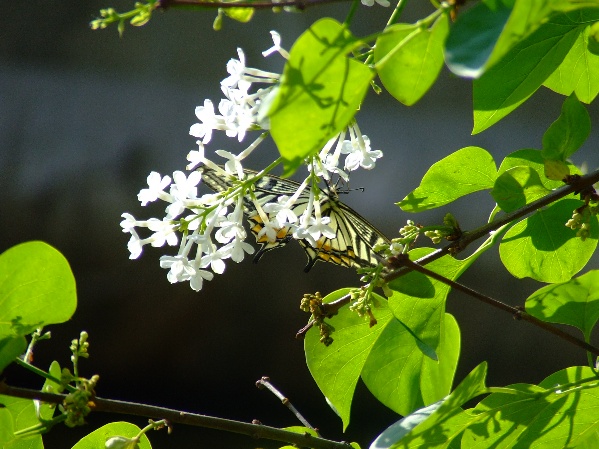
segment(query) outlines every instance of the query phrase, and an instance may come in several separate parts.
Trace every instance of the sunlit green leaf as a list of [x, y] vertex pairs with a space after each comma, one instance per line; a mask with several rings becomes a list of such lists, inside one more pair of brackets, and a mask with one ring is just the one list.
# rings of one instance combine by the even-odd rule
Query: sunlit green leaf
[[557, 12], [568, 12], [590, 7], [589, 3], [572, 0], [508, 0], [486, 0], [475, 5], [466, 11], [458, 13], [458, 19], [450, 32], [446, 45], [446, 59], [449, 68], [459, 76], [477, 78], [506, 55], [512, 48], [535, 31]]
[[[560, 94], [567, 96], [574, 92], [579, 100], [588, 104], [592, 102], [599, 92], [599, 56], [596, 51], [592, 51], [593, 39], [590, 35], [591, 26], [589, 25], [582, 30], [578, 35], [569, 52], [558, 68], [547, 78], [543, 84], [547, 87]], [[572, 13], [581, 16], [589, 16], [587, 10], [582, 12]], [[596, 17], [589, 17], [590, 21], [599, 19]], [[584, 23], [584, 17], [580, 17], [579, 21]]]
[[[130, 423], [124, 422], [114, 422], [105, 425], [89, 434], [84, 437], [75, 444], [71, 449], [103, 449], [107, 440], [112, 437], [119, 436], [129, 438], [133, 438], [140, 432], [140, 428]], [[139, 449], [151, 449], [151, 444], [144, 433], [139, 442]]]
[[[356, 385], [369, 354], [379, 337], [386, 327], [394, 318], [384, 298], [378, 297], [378, 305], [373, 311], [378, 323], [374, 327], [369, 327], [369, 321], [344, 307], [339, 312], [329, 323], [335, 327], [333, 335], [334, 341], [329, 347], [320, 342], [319, 330], [314, 328], [307, 332], [305, 339], [304, 346], [308, 368], [317, 384], [324, 395], [333, 405], [342, 420], [344, 429], [349, 423], [351, 405]], [[346, 295], [349, 289], [343, 289], [328, 295], [325, 299], [326, 303]]]
[[449, 29], [448, 24], [448, 18], [445, 14], [438, 18], [431, 29], [425, 29], [417, 25], [397, 24], [387, 28], [384, 33], [377, 39], [374, 54], [377, 72], [385, 88], [399, 101], [407, 105], [413, 105], [426, 93], [436, 80], [443, 66], [443, 45]]
[[[15, 432], [22, 431], [39, 425], [39, 420], [36, 414], [33, 400], [0, 395], [0, 402], [9, 410], [13, 420], [11, 425]], [[32, 430], [30, 434], [24, 435], [19, 437], [12, 435], [8, 442], [2, 445], [2, 449], [43, 449], [41, 433], [42, 428], [38, 428], [37, 431]]]
[[0, 255], [0, 337], [6, 335], [27, 335], [38, 327], [63, 322], [69, 319], [74, 313], [76, 306], [76, 300], [75, 281], [67, 260], [57, 250], [42, 242], [28, 242], [11, 248]]
[[531, 202], [544, 196], [551, 192], [545, 188], [538, 174], [533, 168], [524, 166], [517, 166], [506, 171], [498, 177], [491, 193], [497, 204], [503, 211], [510, 212], [518, 209]]
[[579, 149], [589, 136], [591, 125], [590, 117], [586, 109], [578, 100], [575, 95], [572, 95], [564, 101], [559, 118], [550, 125], [543, 137], [543, 145], [542, 156], [546, 159], [564, 161], [570, 157], [573, 153]]
[[[565, 184], [561, 181], [552, 180], [546, 178], [544, 170], [545, 170], [544, 160], [541, 153], [541, 150], [531, 149], [521, 149], [509, 154], [502, 162], [497, 174], [501, 175], [512, 168], [522, 166], [529, 167], [536, 171], [544, 186], [550, 190], [560, 187]], [[581, 174], [580, 170], [572, 164], [566, 161], [570, 174]]]
[[478, 191], [492, 188], [494, 184], [497, 174], [496, 166], [492, 156], [483, 148], [470, 146], [459, 150], [432, 165], [423, 178], [419, 186], [405, 198], [397, 204], [406, 212], [418, 212], [442, 206], [468, 194]]
[[[494, 393], [479, 403], [473, 411], [478, 421], [467, 429], [462, 440], [462, 447], [500, 447], [522, 448], [535, 446], [550, 449], [561, 449], [567, 447], [575, 447], [597, 432], [599, 421], [597, 396], [599, 392], [599, 385], [592, 370], [587, 367], [572, 367], [549, 376], [537, 387], [526, 384], [511, 386], [512, 389], [521, 389], [524, 393], [537, 391], [540, 393], [534, 396]], [[542, 395], [543, 389], [569, 384], [583, 379], [589, 379], [583, 388], [566, 388]]]
[[286, 175], [292, 173], [306, 157], [322, 149], [326, 142], [348, 125], [359, 107], [373, 77], [375, 72], [362, 63], [347, 57], [348, 53], [360, 46], [361, 42], [351, 35], [348, 29], [333, 19], [326, 18], [318, 21], [299, 37], [292, 48], [282, 76], [280, 86], [269, 110], [271, 133], [284, 160]]
[[[63, 388], [60, 384], [53, 381], [49, 379], [46, 379], [42, 388], [42, 392], [57, 394], [62, 394]], [[40, 415], [42, 419], [48, 420], [52, 419], [56, 409], [56, 404], [45, 403], [41, 403], [40, 408]], [[57, 361], [53, 361], [50, 366], [48, 371], [50, 375], [57, 379], [61, 380], [61, 367]]]
[[19, 336], [13, 337], [9, 336], [0, 339], [0, 372], [2, 372], [4, 368], [13, 362], [15, 358], [25, 352], [27, 346], [27, 342], [24, 336]]
[[599, 319], [599, 271], [593, 270], [583, 275], [564, 283], [546, 286], [533, 293], [526, 301], [526, 312], [544, 321], [571, 325], [577, 327], [583, 332], [585, 339], [589, 341], [592, 330]]
[[497, 64], [492, 67], [480, 78], [474, 81], [473, 97], [474, 111], [474, 123], [473, 134], [481, 132], [494, 124], [507, 115], [529, 98], [556, 69], [561, 63], [580, 33], [586, 27], [572, 21], [563, 14], [554, 18], [540, 27], [531, 35], [508, 52]]
[[597, 246], [598, 227], [596, 217], [592, 217], [591, 224], [590, 237], [583, 241], [576, 235], [576, 231], [569, 229], [564, 225], [571, 217], [574, 210], [582, 205], [582, 201], [571, 199], [564, 199], [538, 211], [530, 217], [514, 225], [505, 235], [500, 245], [500, 254], [502, 262], [512, 275], [518, 278], [530, 277], [542, 282], [554, 283], [567, 281], [585, 266]]
[[6, 408], [0, 406], [0, 447], [4, 447], [7, 443], [13, 439], [13, 434], [14, 430], [13, 425], [13, 418], [11, 412]]
[[445, 313], [441, 328], [441, 340], [436, 350], [437, 360], [432, 359], [419, 350], [417, 342], [410, 332], [398, 320], [392, 320], [377, 340], [363, 368], [362, 377], [367, 387], [378, 400], [399, 414], [406, 415], [417, 409], [430, 404], [446, 396], [450, 392], [460, 352], [460, 336], [458, 324], [451, 315]]
[[473, 418], [469, 413], [462, 410], [462, 405], [471, 399], [487, 392], [485, 383], [487, 368], [486, 362], [483, 362], [474, 369], [426, 420], [418, 425], [399, 441], [391, 445], [391, 449], [410, 448], [421, 448], [434, 449], [449, 448], [453, 440], [459, 437], [467, 426], [472, 422]]
[[440, 401], [415, 411], [409, 415], [392, 424], [379, 435], [371, 445], [369, 449], [387, 449], [397, 442], [418, 425], [430, 417], [430, 415], [440, 407], [444, 400], [440, 400]]

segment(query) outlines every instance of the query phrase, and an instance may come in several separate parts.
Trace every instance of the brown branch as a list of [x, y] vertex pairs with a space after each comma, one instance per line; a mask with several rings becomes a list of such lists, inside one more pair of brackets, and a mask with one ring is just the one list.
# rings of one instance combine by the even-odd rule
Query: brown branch
[[[447, 254], [456, 254], [464, 250], [470, 244], [476, 240], [492, 232], [513, 221], [523, 217], [562, 198], [573, 193], [581, 192], [599, 181], [599, 170], [593, 173], [573, 179], [570, 184], [561, 187], [541, 198], [528, 204], [517, 210], [507, 214], [481, 227], [469, 232], [464, 233], [461, 237], [442, 248], [435, 251], [415, 261], [418, 265], [423, 266], [436, 260]], [[412, 271], [413, 267], [406, 266], [393, 271], [386, 275], [382, 276], [383, 281], [389, 282], [406, 274]]]
[[172, 7], [185, 7], [220, 8], [226, 9], [229, 8], [240, 8], [267, 9], [287, 7], [294, 7], [299, 10], [303, 10], [311, 6], [317, 6], [323, 4], [345, 2], [350, 0], [283, 0], [279, 2], [269, 1], [250, 1], [228, 2], [222, 2], [218, 1], [214, 2], [203, 0], [160, 0], [158, 8], [166, 9]]
[[422, 266], [417, 263], [412, 261], [406, 257], [398, 260], [398, 263], [402, 263], [414, 270], [439, 281], [453, 288], [494, 307], [512, 314], [515, 319], [524, 320], [553, 334], [599, 357], [599, 349], [589, 344], [583, 340], [573, 336], [550, 324], [540, 320], [524, 311], [522, 308], [514, 307], [488, 296], [483, 294], [464, 285], [449, 279]]
[[[221, 430], [233, 433], [244, 434], [256, 439], [266, 439], [294, 444], [300, 447], [308, 447], [318, 449], [352, 449], [349, 443], [335, 441], [313, 436], [307, 433], [301, 434], [259, 424], [254, 424], [220, 418], [149, 405], [101, 398], [95, 397], [91, 407], [93, 411], [132, 415], [160, 419], [165, 419], [171, 424], [176, 423], [193, 426]], [[64, 401], [66, 395], [46, 393], [35, 390], [9, 386], [4, 382], [0, 382], [0, 394], [16, 397], [60, 404]]]

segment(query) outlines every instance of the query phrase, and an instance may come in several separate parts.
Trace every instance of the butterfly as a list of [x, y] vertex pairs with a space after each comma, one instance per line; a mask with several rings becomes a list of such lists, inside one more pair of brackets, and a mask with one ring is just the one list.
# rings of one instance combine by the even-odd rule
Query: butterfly
[[[361, 268], [376, 266], [383, 259], [373, 250], [376, 244], [389, 244], [389, 240], [383, 234], [351, 208], [340, 201], [334, 189], [320, 190], [319, 199], [321, 215], [330, 219], [329, 225], [335, 233], [335, 238], [320, 237], [314, 245], [306, 239], [298, 239], [299, 243], [307, 254], [308, 262], [304, 269], [306, 273], [319, 261], [330, 262], [341, 266]], [[288, 226], [278, 230], [275, 242], [269, 241], [265, 235], [258, 236], [263, 227], [263, 221], [257, 210], [251, 195], [247, 194], [244, 198], [244, 212], [250, 223], [250, 229], [261, 246], [254, 258], [255, 263], [268, 251], [284, 246], [293, 238], [293, 232]], [[266, 174], [253, 185], [253, 194], [261, 207], [268, 203], [276, 202], [279, 197], [284, 195], [291, 196], [300, 188], [300, 184], [294, 181]], [[206, 166], [202, 166], [197, 169], [202, 172], [202, 181], [211, 189], [217, 192], [222, 192], [233, 186], [237, 178], [217, 171]], [[307, 207], [310, 195], [310, 187], [306, 187], [300, 194], [292, 209], [299, 218]], [[254, 176], [257, 172], [244, 168], [244, 174]]]

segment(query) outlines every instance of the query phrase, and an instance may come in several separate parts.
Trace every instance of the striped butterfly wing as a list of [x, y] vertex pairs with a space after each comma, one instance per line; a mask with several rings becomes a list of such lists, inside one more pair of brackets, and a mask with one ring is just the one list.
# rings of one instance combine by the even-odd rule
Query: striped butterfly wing
[[[254, 234], [257, 243], [261, 245], [253, 260], [256, 264], [266, 252], [284, 246], [292, 239], [292, 231], [287, 226], [278, 231], [275, 242], [268, 241], [265, 235], [258, 237], [258, 233], [263, 229], [263, 222], [250, 195], [245, 195], [244, 200], [244, 212], [250, 224], [250, 230]], [[268, 203], [275, 202], [282, 195], [292, 196], [299, 189], [300, 184], [291, 180], [287, 180], [273, 176], [264, 176], [253, 185], [253, 192], [259, 205], [263, 206]], [[236, 178], [232, 177], [227, 178], [209, 167], [202, 166], [197, 169], [202, 172], [202, 180], [209, 188], [217, 192], [225, 191], [232, 186]], [[305, 210], [309, 197], [309, 191], [305, 190], [299, 197], [294, 209], [295, 213], [299, 216]], [[258, 172], [248, 169], [243, 169], [247, 175], [254, 175]]]
[[[350, 207], [339, 201], [335, 192], [321, 191], [320, 200], [321, 214], [330, 218], [329, 225], [337, 235], [332, 239], [322, 236], [314, 246], [307, 240], [298, 240], [308, 257], [308, 263], [304, 269], [307, 273], [317, 261], [322, 261], [348, 267], [365, 267], [376, 266], [380, 259], [373, 249], [376, 244], [390, 243], [385, 236]], [[250, 229], [261, 247], [254, 257], [254, 262], [258, 261], [265, 252], [284, 246], [292, 237], [292, 230], [286, 227], [279, 231], [275, 242], [268, 242], [265, 236], [257, 237], [263, 226], [262, 220], [257, 212], [251, 197], [247, 195], [244, 199], [244, 211], [250, 223]], [[268, 175], [261, 178], [254, 186], [254, 194], [260, 206], [277, 200], [282, 195], [292, 196], [301, 185], [297, 182]], [[217, 172], [204, 166], [199, 168], [204, 182], [208, 187], [217, 192], [223, 191], [231, 187], [235, 178], [225, 179]], [[294, 206], [294, 212], [299, 217], [305, 211], [309, 198], [309, 191], [307, 187], [300, 195]], [[257, 172], [245, 169], [245, 173], [252, 175]]]
[[374, 252], [374, 246], [378, 244], [390, 244], [389, 240], [371, 224], [347, 205], [338, 200], [337, 194], [324, 192], [321, 202], [321, 214], [330, 218], [329, 226], [333, 229], [336, 235], [332, 240], [323, 236], [317, 241], [316, 248], [304, 239], [299, 242], [308, 256], [309, 261], [304, 270], [308, 272], [317, 261], [329, 262], [348, 267], [361, 268], [376, 266], [383, 259]]

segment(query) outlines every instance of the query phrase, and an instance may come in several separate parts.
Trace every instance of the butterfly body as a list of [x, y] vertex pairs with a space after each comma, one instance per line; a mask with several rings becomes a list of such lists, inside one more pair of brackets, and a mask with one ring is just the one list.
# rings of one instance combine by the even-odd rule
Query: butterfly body
[[[304, 269], [307, 273], [317, 261], [329, 262], [346, 267], [367, 267], [376, 266], [380, 259], [373, 249], [376, 244], [390, 243], [388, 239], [350, 207], [341, 202], [334, 191], [321, 189], [319, 199], [321, 215], [330, 219], [329, 225], [335, 232], [335, 238], [329, 238], [323, 235], [314, 242], [304, 239], [297, 240], [307, 254], [308, 262]], [[276, 241], [269, 241], [265, 234], [260, 234], [264, 226], [263, 220], [257, 210], [252, 195], [248, 194], [244, 197], [244, 212], [250, 223], [250, 229], [261, 247], [254, 257], [254, 262], [258, 261], [266, 252], [286, 245], [293, 237], [293, 229], [288, 226], [277, 229]], [[268, 203], [276, 203], [278, 198], [284, 195], [292, 197], [302, 185], [294, 181], [266, 174], [253, 185], [253, 195], [261, 207]], [[225, 191], [234, 184], [235, 177], [225, 177], [218, 172], [206, 166], [199, 167], [203, 181], [209, 188], [217, 192]], [[295, 215], [300, 217], [307, 207], [310, 191], [309, 187], [302, 191], [293, 207]], [[244, 169], [245, 175], [256, 175], [255, 171]]]

